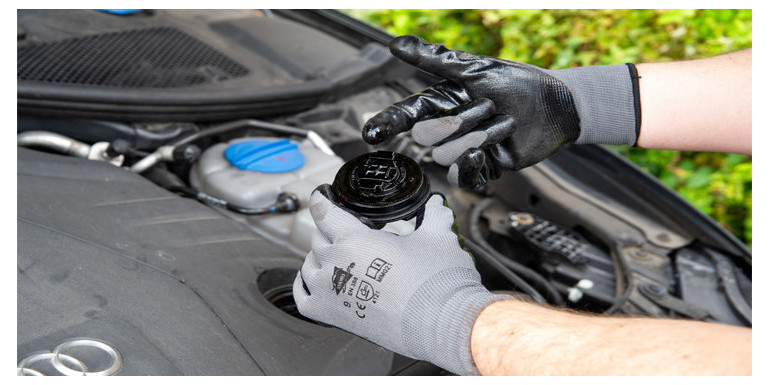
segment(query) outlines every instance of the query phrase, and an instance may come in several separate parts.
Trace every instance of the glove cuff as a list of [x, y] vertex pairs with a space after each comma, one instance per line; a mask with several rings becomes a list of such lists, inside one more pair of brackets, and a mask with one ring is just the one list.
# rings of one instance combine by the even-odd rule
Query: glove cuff
[[453, 373], [461, 375], [480, 375], [472, 359], [470, 344], [471, 332], [476, 319], [483, 309], [493, 302], [513, 299], [512, 296], [492, 294], [481, 284], [478, 272], [472, 269], [458, 267], [446, 270], [434, 276], [423, 284], [407, 303], [402, 324], [403, 343], [411, 357], [431, 362]]
[[639, 99], [638, 76], [634, 65], [621, 65], [587, 66], [561, 70], [546, 70], [546, 72], [564, 82], [572, 94], [580, 120], [581, 132], [575, 143], [612, 144], [635, 145], [641, 124], [641, 110]]

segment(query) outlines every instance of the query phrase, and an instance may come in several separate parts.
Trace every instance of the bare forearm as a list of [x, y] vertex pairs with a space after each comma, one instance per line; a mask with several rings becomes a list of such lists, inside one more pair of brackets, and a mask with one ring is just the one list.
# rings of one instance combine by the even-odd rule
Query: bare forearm
[[751, 65], [752, 57], [750, 49], [706, 59], [666, 63], [637, 64], [639, 75], [642, 122], [638, 145], [645, 148], [727, 152], [751, 154], [751, 84], [752, 78]]
[[604, 317], [574, 313], [519, 301], [504, 301], [492, 304], [480, 314], [474, 325], [471, 337], [471, 348], [474, 361], [482, 374], [490, 375], [751, 375], [751, 329], [696, 321], [619, 317]]

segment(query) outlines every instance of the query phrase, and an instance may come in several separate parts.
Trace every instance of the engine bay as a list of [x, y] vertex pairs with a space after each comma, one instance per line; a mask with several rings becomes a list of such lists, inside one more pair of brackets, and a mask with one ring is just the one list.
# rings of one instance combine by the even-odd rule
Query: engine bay
[[[431, 84], [434, 80], [390, 57], [380, 35], [338, 14], [320, 11], [250, 12], [158, 11], [126, 17], [81, 10], [19, 10], [17, 141], [17, 282], [18, 360], [74, 337], [106, 341], [123, 355], [122, 375], [386, 375], [449, 374], [431, 364], [402, 357], [344, 331], [316, 323], [299, 315], [291, 293], [293, 280], [308, 251], [315, 226], [307, 207], [312, 190], [332, 181], [341, 165], [359, 155], [382, 149], [412, 158], [430, 181], [431, 190], [442, 193], [457, 216], [458, 228], [488, 290], [513, 293], [526, 300], [594, 313], [694, 319], [751, 327], [751, 252], [733, 236], [643, 171], [608, 149], [592, 145], [569, 145], [539, 164], [492, 181], [483, 191], [456, 190], [446, 182], [446, 169], [432, 161], [430, 147], [419, 146], [406, 132], [383, 146], [371, 147], [362, 140], [360, 128], [376, 112]], [[132, 51], [132, 60], [77, 62], [106, 46]], [[415, 222], [399, 221], [381, 230], [407, 234]], [[100, 80], [82, 73], [104, 71]]]

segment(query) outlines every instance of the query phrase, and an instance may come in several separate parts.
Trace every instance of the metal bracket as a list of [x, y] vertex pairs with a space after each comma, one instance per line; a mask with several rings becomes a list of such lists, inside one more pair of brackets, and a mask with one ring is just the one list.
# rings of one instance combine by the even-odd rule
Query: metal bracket
[[675, 312], [697, 320], [702, 320], [710, 315], [708, 311], [704, 309], [677, 298], [671, 295], [663, 288], [654, 284], [648, 284], [639, 286], [639, 292], [659, 306], [672, 310]]

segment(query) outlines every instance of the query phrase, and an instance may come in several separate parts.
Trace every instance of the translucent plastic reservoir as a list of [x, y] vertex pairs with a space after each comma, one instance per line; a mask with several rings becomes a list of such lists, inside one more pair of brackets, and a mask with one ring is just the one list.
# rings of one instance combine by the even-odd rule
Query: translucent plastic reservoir
[[318, 185], [332, 182], [338, 170], [344, 162], [340, 157], [325, 154], [308, 141], [298, 142], [267, 137], [263, 138], [243, 138], [215, 145], [205, 150], [191, 171], [190, 182], [194, 187], [205, 193], [244, 207], [263, 207], [272, 204], [280, 192], [292, 192], [300, 198], [300, 211], [293, 213], [248, 216], [222, 210], [225, 214], [249, 226], [256, 232], [272, 240], [286, 245], [297, 253], [304, 256], [311, 248], [310, 243], [315, 226], [308, 209], [310, 194]]

